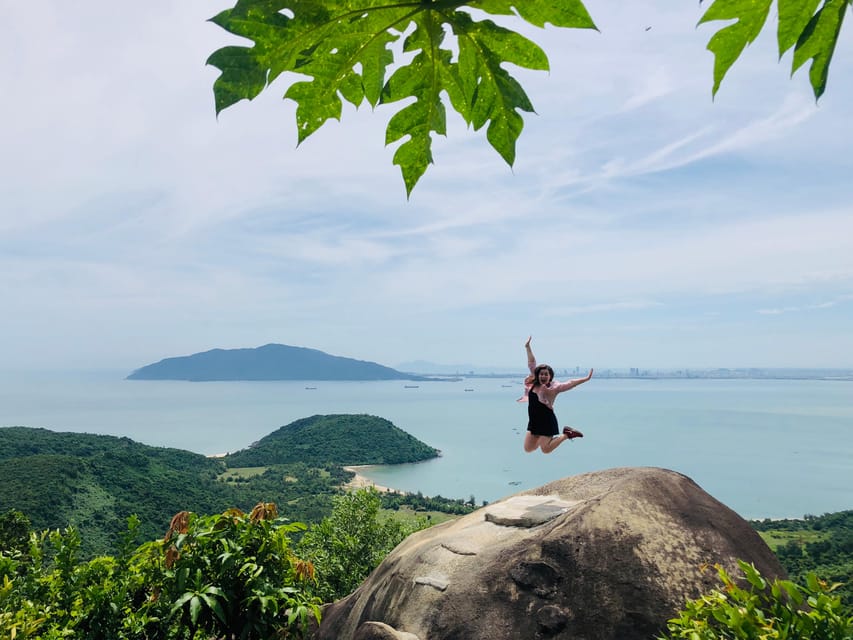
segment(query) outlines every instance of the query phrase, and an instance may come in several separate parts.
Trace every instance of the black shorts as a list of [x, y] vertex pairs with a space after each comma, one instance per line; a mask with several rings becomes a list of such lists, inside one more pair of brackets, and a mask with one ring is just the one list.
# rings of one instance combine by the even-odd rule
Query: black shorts
[[555, 414], [551, 411], [550, 415], [541, 415], [536, 417], [538, 419], [529, 421], [527, 430], [537, 436], [548, 436], [552, 437], [559, 434], [558, 422]]

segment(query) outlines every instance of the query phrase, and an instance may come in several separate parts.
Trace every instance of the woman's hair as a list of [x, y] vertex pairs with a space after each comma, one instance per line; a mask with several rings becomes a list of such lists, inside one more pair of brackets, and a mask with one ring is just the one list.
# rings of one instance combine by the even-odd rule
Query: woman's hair
[[534, 379], [533, 385], [534, 387], [539, 385], [539, 375], [540, 371], [545, 370], [549, 372], [550, 376], [549, 383], [554, 380], [554, 372], [551, 366], [544, 364], [540, 364], [535, 368], [533, 373]]

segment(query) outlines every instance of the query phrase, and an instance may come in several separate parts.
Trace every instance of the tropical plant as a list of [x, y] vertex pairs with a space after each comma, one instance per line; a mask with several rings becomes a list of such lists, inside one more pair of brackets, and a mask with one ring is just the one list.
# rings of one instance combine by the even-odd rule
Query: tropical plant
[[791, 581], [778, 579], [768, 582], [752, 564], [738, 561], [746, 582], [742, 587], [719, 565], [715, 565], [723, 587], [688, 602], [679, 616], [668, 622], [668, 635], [660, 636], [659, 640], [851, 640], [853, 636], [853, 620], [843, 608], [840, 598], [833, 594], [838, 585], [825, 583], [810, 573], [804, 586]]
[[[217, 113], [242, 99], [252, 99], [283, 73], [298, 74], [299, 79], [288, 87], [283, 97], [296, 101], [296, 125], [300, 143], [332, 118], [340, 120], [343, 100], [356, 106], [403, 103], [386, 126], [386, 144], [399, 143], [392, 161], [400, 167], [408, 195], [432, 161], [432, 135], [446, 135], [446, 102], [476, 131], [487, 125], [487, 140], [510, 166], [515, 161], [516, 143], [524, 125], [519, 111], [533, 112], [533, 105], [520, 84], [504, 67], [508, 64], [537, 71], [550, 68], [546, 53], [531, 40], [491, 20], [496, 16], [514, 16], [538, 27], [597, 28], [581, 0], [510, 2], [506, 0], [314, 0], [308, 3], [291, 0], [237, 0], [235, 5], [210, 19], [228, 32], [254, 42], [251, 46], [233, 45], [216, 50], [207, 61], [222, 71], [213, 86]], [[811, 60], [810, 78], [816, 98], [824, 92], [831, 60], [849, 0], [778, 0], [778, 43], [780, 56], [793, 47], [792, 72]], [[713, 93], [717, 91], [726, 72], [765, 26], [773, 0], [714, 0], [699, 22], [728, 21], [711, 37], [708, 47], [715, 55]]]
[[372, 486], [335, 497], [331, 515], [309, 529], [298, 543], [299, 553], [311, 561], [315, 568], [317, 580], [316, 593], [325, 602], [330, 602], [351, 593], [385, 557], [391, 551], [411, 533], [427, 526], [426, 519], [407, 524], [381, 512], [381, 501], [378, 491]]
[[311, 619], [320, 620], [319, 602], [308, 594], [314, 578], [313, 567], [297, 558], [291, 550], [290, 535], [305, 528], [301, 523], [290, 523], [279, 517], [274, 503], [259, 503], [249, 515], [235, 508], [215, 516], [200, 516], [183, 511], [174, 517], [164, 539], [142, 547], [143, 554], [155, 559], [154, 575], [148, 578], [148, 599], [139, 611], [142, 617], [153, 622], [154, 629], [161, 627], [163, 620], [169, 620], [169, 626], [189, 629], [191, 638], [201, 631], [203, 637], [256, 640], [282, 635], [299, 636], [306, 632]]
[[289, 536], [305, 527], [279, 518], [274, 503], [260, 503], [249, 515], [235, 509], [216, 516], [198, 516], [183, 511], [174, 517], [165, 538], [132, 548], [140, 524], [132, 518], [119, 555], [79, 562], [80, 536], [73, 528], [31, 535], [28, 555], [0, 553], [0, 639], [37, 638], [49, 640], [72, 637], [90, 640], [179, 640], [302, 638], [312, 620], [320, 620], [319, 601], [309, 593], [314, 582], [313, 566], [294, 557]]

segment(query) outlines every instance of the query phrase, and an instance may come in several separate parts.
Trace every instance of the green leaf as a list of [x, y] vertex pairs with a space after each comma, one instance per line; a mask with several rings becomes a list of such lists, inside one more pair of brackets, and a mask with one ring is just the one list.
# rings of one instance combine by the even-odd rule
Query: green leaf
[[203, 598], [205, 603], [209, 609], [213, 611], [217, 618], [224, 623], [226, 622], [226, 616], [222, 606], [217, 598], [207, 594], [203, 594], [201, 597]]
[[766, 581], [761, 576], [757, 569], [751, 564], [744, 563], [741, 566], [748, 582], [756, 589], [763, 590], [766, 586]]
[[202, 607], [201, 598], [195, 593], [189, 602], [190, 618], [193, 624], [197, 624], [197, 621], [201, 611], [201, 605]]
[[183, 605], [194, 597], [196, 595], [192, 592], [186, 592], [177, 599], [172, 606], [170, 612], [170, 616], [175, 614], [182, 609]]
[[797, 42], [821, 1], [822, 0], [778, 0], [778, 22], [777, 37], [780, 57]]
[[554, 0], [550, 2], [519, 2], [515, 0], [483, 0], [471, 2], [470, 6], [495, 15], [509, 15], [516, 14], [533, 25], [543, 27], [549, 23], [557, 27], [584, 28], [597, 29], [586, 8], [580, 0]]
[[[405, 101], [390, 119], [386, 132], [386, 144], [401, 141], [393, 161], [400, 167], [408, 195], [432, 162], [432, 134], [446, 134], [446, 100], [476, 131], [488, 123], [487, 140], [510, 165], [515, 160], [515, 145], [524, 123], [518, 111], [534, 111], [529, 98], [503, 65], [509, 64], [536, 70], [548, 70], [546, 53], [528, 39], [487, 19], [475, 21], [468, 12], [458, 10], [466, 3], [449, 0], [413, 3], [409, 0], [238, 0], [235, 6], [216, 15], [210, 20], [235, 36], [249, 40], [252, 46], [231, 45], [214, 52], [207, 61], [222, 72], [213, 85], [217, 113], [241, 100], [254, 98], [282, 74], [294, 75], [283, 97], [295, 101], [299, 144], [329, 120], [341, 118], [343, 100], [357, 107], [366, 102], [373, 107]], [[528, 0], [521, 4], [503, 0], [474, 0], [467, 5], [491, 15], [515, 15], [536, 26], [596, 28], [581, 0]], [[399, 60], [391, 47], [404, 33], [408, 33]]]
[[849, 0], [825, 0], [824, 4], [810, 20], [798, 38], [793, 57], [792, 68], [792, 74], [809, 60], [813, 61], [810, 68], [809, 76], [816, 100], [825, 92], [829, 67], [848, 5]]
[[713, 96], [716, 94], [723, 79], [732, 65], [739, 57], [747, 45], [753, 42], [765, 24], [772, 0], [716, 0], [700, 19], [699, 24], [719, 20], [735, 20], [734, 23], [722, 28], [713, 35], [706, 48], [715, 54]]
[[386, 104], [415, 96], [415, 101], [402, 109], [391, 118], [386, 130], [386, 145], [408, 137], [395, 152], [394, 164], [400, 166], [408, 195], [432, 161], [431, 145], [433, 132], [446, 135], [446, 112], [440, 95], [442, 88], [438, 67], [451, 65], [451, 52], [440, 47], [444, 34], [433, 13], [427, 13], [417, 22], [414, 32], [405, 40], [404, 51], [419, 51], [410, 64], [397, 69], [385, 85], [382, 100]]

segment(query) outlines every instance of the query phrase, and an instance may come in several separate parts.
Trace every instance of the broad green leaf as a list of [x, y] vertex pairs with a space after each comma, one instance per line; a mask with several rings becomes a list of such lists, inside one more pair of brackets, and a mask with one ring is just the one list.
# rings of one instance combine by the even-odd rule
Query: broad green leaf
[[797, 42], [822, 0], [778, 0], [778, 22], [777, 37], [780, 57]]
[[715, 55], [714, 80], [712, 95], [716, 95], [721, 82], [732, 65], [739, 57], [747, 45], [754, 41], [765, 24], [772, 0], [715, 0], [701, 18], [698, 24], [719, 20], [735, 20], [734, 23], [722, 28], [710, 38], [707, 48]]
[[[487, 140], [510, 165], [515, 159], [515, 143], [524, 125], [519, 111], [533, 112], [531, 101], [504, 66], [510, 65], [537, 70], [548, 70], [548, 60], [542, 49], [525, 37], [490, 20], [475, 21], [465, 6], [494, 15], [515, 15], [536, 26], [596, 28], [581, 0], [529, 0], [515, 5], [506, 0], [412, 2], [408, 0], [238, 0], [234, 7], [216, 15], [210, 20], [234, 35], [252, 42], [250, 46], [231, 45], [214, 52], [207, 61], [222, 72], [213, 85], [217, 113], [243, 99], [252, 99], [282, 75], [292, 74], [284, 98], [296, 101], [296, 125], [300, 143], [330, 119], [340, 120], [344, 100], [358, 107], [365, 102], [373, 107], [405, 102], [390, 119], [386, 132], [386, 144], [400, 142], [393, 159], [400, 168], [409, 194], [432, 161], [432, 135], [446, 133], [446, 101], [475, 131], [488, 124]], [[405, 34], [402, 57], [396, 58], [393, 46]]]
[[202, 608], [201, 599], [198, 595], [194, 595], [190, 600], [189, 606], [190, 612], [190, 618], [193, 624], [196, 624]]
[[408, 136], [395, 152], [393, 162], [401, 168], [408, 195], [432, 161], [431, 145], [433, 132], [442, 135], [446, 135], [446, 113], [441, 97], [442, 86], [438, 69], [451, 64], [451, 52], [440, 47], [444, 35], [433, 14], [426, 14], [404, 44], [404, 51], [419, 51], [409, 65], [401, 67], [389, 78], [382, 96], [383, 103], [389, 103], [415, 96], [416, 100], [399, 111], [391, 118], [386, 130], [386, 144], [390, 144]]
[[[226, 622], [226, 617], [224, 609], [217, 598], [205, 593], [202, 597], [208, 608], [213, 611], [217, 618], [224, 623]], [[209, 593], [215, 588], [214, 587], [207, 588]], [[218, 595], [224, 598], [224, 594], [220, 591]]]
[[849, 0], [825, 0], [824, 4], [810, 20], [800, 35], [795, 48], [792, 65], [792, 74], [806, 62], [812, 60], [809, 76], [816, 100], [824, 93], [828, 75], [828, 71], [845, 14], [847, 10]]
[[482, 0], [468, 3], [473, 7], [495, 15], [509, 15], [516, 14], [535, 26], [542, 27], [549, 23], [557, 27], [588, 28], [597, 29], [586, 8], [580, 0], [552, 0], [548, 2], [533, 2], [522, 0]]

